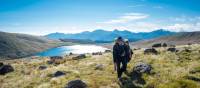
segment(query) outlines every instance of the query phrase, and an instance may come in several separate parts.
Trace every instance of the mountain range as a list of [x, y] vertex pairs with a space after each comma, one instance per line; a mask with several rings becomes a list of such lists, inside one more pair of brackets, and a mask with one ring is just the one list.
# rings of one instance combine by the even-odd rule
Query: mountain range
[[135, 47], [150, 47], [154, 44], [159, 43], [167, 43], [169, 45], [180, 45], [195, 44], [200, 44], [200, 31], [196, 31], [194, 32], [181, 32], [174, 34], [176, 35], [165, 36], [157, 38], [147, 40], [143, 40], [135, 42], [134, 42], [131, 44]]
[[135, 41], [147, 39], [151, 39], [163, 36], [172, 35], [177, 33], [175, 32], [167, 31], [163, 29], [156, 30], [151, 32], [141, 32], [137, 33], [131, 32], [126, 30], [122, 31], [116, 29], [113, 31], [108, 31], [100, 29], [98, 29], [91, 32], [87, 31], [85, 31], [80, 33], [72, 34], [57, 33], [52, 33], [44, 36], [51, 39], [76, 39], [85, 40], [89, 40], [97, 42], [109, 42], [113, 41], [115, 37], [121, 36], [121, 37], [129, 39], [131, 41]]

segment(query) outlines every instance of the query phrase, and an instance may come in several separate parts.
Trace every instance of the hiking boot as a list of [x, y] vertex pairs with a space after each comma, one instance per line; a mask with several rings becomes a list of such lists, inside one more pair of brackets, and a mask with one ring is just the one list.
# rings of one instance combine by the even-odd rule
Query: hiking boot
[[118, 81], [121, 82], [122, 80], [121, 76], [119, 79], [118, 77]]

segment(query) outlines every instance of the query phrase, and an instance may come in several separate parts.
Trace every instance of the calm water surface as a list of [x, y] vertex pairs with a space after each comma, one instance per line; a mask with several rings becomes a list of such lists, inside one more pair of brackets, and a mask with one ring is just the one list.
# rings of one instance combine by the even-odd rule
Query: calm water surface
[[40, 56], [62, 56], [70, 53], [71, 52], [74, 54], [81, 54], [88, 53], [99, 52], [103, 52], [108, 49], [101, 46], [93, 45], [73, 45], [71, 46], [63, 46], [55, 48], [52, 48], [37, 54], [35, 55]]

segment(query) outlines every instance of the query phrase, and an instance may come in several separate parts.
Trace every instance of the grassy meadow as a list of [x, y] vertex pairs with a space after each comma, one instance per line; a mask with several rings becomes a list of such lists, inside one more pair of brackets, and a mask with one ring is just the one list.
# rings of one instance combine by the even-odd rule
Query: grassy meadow
[[[112, 58], [112, 53], [105, 53], [102, 55], [93, 55], [87, 54], [87, 58], [78, 60], [72, 60], [70, 56], [65, 56], [64, 58], [66, 61], [60, 64], [56, 65], [47, 64], [48, 57], [44, 57], [26, 58], [12, 60], [8, 60], [0, 61], [6, 64], [10, 64], [14, 67], [15, 71], [4, 75], [0, 75], [0, 88], [63, 88], [70, 80], [79, 79], [83, 81], [87, 84], [89, 88], [200, 88], [200, 45], [195, 45], [187, 46], [189, 45], [181, 46], [176, 47], [181, 50], [175, 53], [167, 51], [167, 48], [157, 48], [160, 54], [156, 55], [151, 55], [153, 54], [145, 55], [143, 53], [143, 49], [134, 51], [134, 55], [132, 59], [128, 65], [128, 73], [123, 74], [123, 81], [121, 82], [118, 81], [116, 71], [115, 73]], [[131, 75], [134, 65], [139, 62], [149, 63], [153, 68], [150, 74], [142, 74], [140, 77], [134, 78], [132, 73]], [[57, 71], [65, 71], [66, 75], [58, 77], [52, 77], [52, 74]], [[41, 70], [37, 69], [42, 65], [47, 66], [47, 69]], [[103, 65], [103, 69], [95, 69], [98, 64]], [[186, 53], [185, 48], [192, 50]]]

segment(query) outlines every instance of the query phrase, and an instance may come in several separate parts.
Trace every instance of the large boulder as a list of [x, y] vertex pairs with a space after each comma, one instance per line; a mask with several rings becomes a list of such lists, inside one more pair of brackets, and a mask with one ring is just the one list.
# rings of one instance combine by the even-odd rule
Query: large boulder
[[86, 55], [84, 54], [80, 54], [71, 58], [74, 60], [77, 60], [86, 58]]
[[7, 73], [15, 71], [14, 70], [14, 68], [10, 65], [4, 65], [0, 67], [0, 75], [5, 75]]
[[109, 53], [113, 51], [110, 50], [105, 50], [105, 53]]
[[157, 48], [158, 47], [162, 47], [162, 44], [160, 43], [156, 43], [158, 44], [154, 44], [151, 46]]
[[102, 52], [95, 52], [93, 53], [91, 54], [93, 55], [102, 55]]
[[41, 67], [40, 65], [38, 69], [41, 70], [47, 69], [47, 66], [41, 65]]
[[146, 49], [144, 50], [144, 54], [158, 54], [158, 51], [156, 49], [152, 48], [148, 49]]
[[98, 64], [95, 66], [95, 70], [103, 70], [104, 69], [104, 65], [102, 64]]
[[85, 83], [81, 80], [73, 80], [69, 82], [68, 82], [66, 86], [64, 87], [67, 88], [88, 88], [86, 83]]
[[50, 59], [54, 60], [59, 59], [63, 59], [63, 57], [61, 56], [51, 56]]
[[177, 48], [168, 48], [167, 51], [174, 52], [178, 51], [175, 49]]
[[163, 47], [167, 47], [168, 46], [167, 43], [163, 43], [162, 46]]
[[4, 65], [3, 62], [0, 62], [0, 67]]
[[66, 75], [65, 74], [65, 72], [61, 71], [56, 71], [53, 75], [53, 77], [58, 77]]
[[141, 63], [138, 63], [134, 66], [133, 71], [139, 73], [150, 73], [152, 69], [152, 66], [148, 64], [140, 62]]
[[60, 64], [65, 62], [65, 59], [61, 56], [51, 56], [49, 61], [46, 62], [49, 64]]
[[73, 55], [72, 51], [71, 53], [70, 51], [69, 56]]

